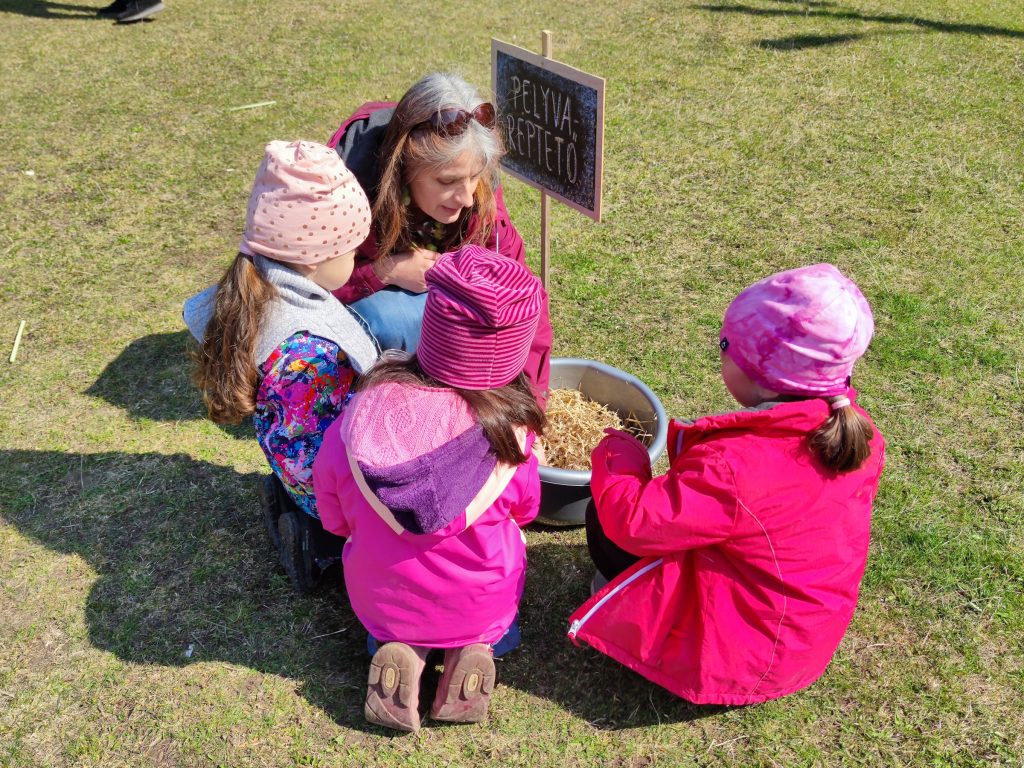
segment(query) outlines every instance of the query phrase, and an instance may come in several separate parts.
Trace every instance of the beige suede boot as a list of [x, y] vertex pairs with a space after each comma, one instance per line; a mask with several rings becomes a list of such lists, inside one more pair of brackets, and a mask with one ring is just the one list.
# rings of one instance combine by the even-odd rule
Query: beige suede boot
[[430, 712], [431, 718], [440, 721], [473, 723], [482, 721], [487, 715], [490, 695], [494, 687], [496, 674], [491, 650], [488, 645], [480, 643], [445, 651], [444, 668]]
[[420, 729], [419, 700], [420, 679], [424, 669], [427, 650], [395, 641], [381, 645], [371, 660], [364, 714], [368, 722], [394, 729], [415, 732]]

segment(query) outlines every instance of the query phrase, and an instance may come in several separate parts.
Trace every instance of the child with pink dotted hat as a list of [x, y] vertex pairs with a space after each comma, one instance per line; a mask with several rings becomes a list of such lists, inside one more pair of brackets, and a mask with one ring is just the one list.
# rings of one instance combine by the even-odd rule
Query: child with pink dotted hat
[[302, 593], [312, 588], [327, 565], [339, 559], [341, 542], [322, 531], [312, 484], [312, 465], [325, 430], [341, 413], [355, 378], [370, 368], [379, 356], [377, 346], [356, 315], [332, 295], [351, 275], [356, 247], [368, 236], [371, 210], [365, 193], [333, 149], [308, 141], [271, 141], [267, 146], [253, 185], [238, 254], [218, 284], [187, 300], [184, 311], [185, 322], [199, 342], [196, 378], [212, 421], [231, 424], [251, 415], [259, 443], [274, 473], [264, 481], [264, 521], [293, 585]]

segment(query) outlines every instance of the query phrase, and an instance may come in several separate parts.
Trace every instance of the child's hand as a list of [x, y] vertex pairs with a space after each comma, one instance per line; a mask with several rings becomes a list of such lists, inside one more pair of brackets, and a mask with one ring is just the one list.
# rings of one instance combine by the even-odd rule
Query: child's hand
[[604, 429], [605, 436], [614, 437], [620, 437], [630, 441], [641, 443], [634, 435], [626, 431], [617, 429], [610, 427]]
[[426, 291], [425, 274], [434, 264], [438, 256], [436, 252], [421, 248], [415, 248], [410, 251], [392, 254], [381, 258], [374, 262], [374, 269], [379, 279], [387, 285], [395, 285], [408, 291], [419, 293]]
[[607, 427], [604, 431], [606, 435], [594, 450], [591, 455], [592, 466], [602, 465], [610, 469], [618, 468], [623, 470], [628, 467], [646, 467], [649, 472], [650, 461], [646, 447], [633, 435], [625, 431]]
[[647, 447], [630, 432], [609, 427], [604, 430], [606, 436], [601, 442], [615, 445], [615, 451], [619, 453], [632, 453], [643, 454], [644, 457], [648, 457], [647, 451]]

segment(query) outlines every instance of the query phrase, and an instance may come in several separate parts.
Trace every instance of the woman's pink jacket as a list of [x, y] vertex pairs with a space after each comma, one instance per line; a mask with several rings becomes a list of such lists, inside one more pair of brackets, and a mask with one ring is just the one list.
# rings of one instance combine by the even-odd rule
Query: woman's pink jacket
[[810, 685], [825, 671], [853, 615], [868, 552], [871, 511], [884, 461], [884, 439], [875, 428], [869, 459], [857, 470], [841, 475], [825, 469], [808, 450], [807, 438], [829, 415], [828, 405], [820, 398], [700, 418], [692, 423], [671, 422], [669, 441], [670, 471], [652, 480], [648, 455], [635, 440], [617, 434], [604, 439], [593, 453], [592, 489], [601, 526], [613, 542], [642, 558], [572, 614], [569, 636], [576, 643], [583, 641], [679, 696], [699, 704], [746, 705], [780, 697]]
[[[372, 201], [375, 197], [379, 178], [377, 163], [379, 146], [395, 106], [395, 102], [366, 102], [344, 121], [329, 141], [355, 175]], [[547, 292], [542, 289], [543, 302], [538, 324], [524, 370], [540, 405], [544, 407], [548, 396], [550, 357], [553, 339]], [[372, 264], [379, 256], [375, 234], [373, 230], [357, 250], [354, 270], [348, 282], [333, 293], [342, 303], [351, 304], [386, 287], [373, 272]], [[527, 267], [523, 239], [512, 223], [504, 202], [501, 185], [495, 189], [497, 211], [494, 228], [484, 246]], [[467, 226], [471, 236], [479, 229], [479, 218], [474, 214]]]

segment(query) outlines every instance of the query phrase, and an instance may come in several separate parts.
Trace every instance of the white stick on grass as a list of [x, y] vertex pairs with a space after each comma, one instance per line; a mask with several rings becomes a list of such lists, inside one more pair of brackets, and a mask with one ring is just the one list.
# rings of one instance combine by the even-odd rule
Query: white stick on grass
[[9, 360], [12, 365], [15, 361], [19, 349], [23, 332], [27, 322], [23, 320], [20, 323]]
[[237, 107], [229, 108], [228, 111], [238, 111], [257, 108], [276, 104], [276, 101], [272, 100], [273, 101], [266, 101], [243, 105]]

